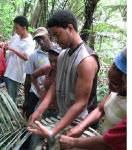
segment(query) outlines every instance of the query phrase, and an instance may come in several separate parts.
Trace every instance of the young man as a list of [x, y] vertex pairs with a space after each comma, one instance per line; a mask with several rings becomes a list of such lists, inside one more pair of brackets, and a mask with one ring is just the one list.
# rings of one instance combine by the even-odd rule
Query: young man
[[[60, 54], [58, 59], [57, 74], [56, 85], [54, 84], [49, 90], [44, 100], [38, 108], [36, 112], [30, 117], [30, 122], [35, 122], [40, 128], [40, 130], [34, 129], [28, 126], [28, 130], [36, 134], [49, 138], [53, 137], [56, 135], [71, 123], [77, 118], [81, 120], [87, 116], [88, 112], [95, 108], [97, 103], [96, 98], [96, 89], [97, 75], [99, 68], [97, 57], [89, 47], [87, 47], [77, 32], [77, 23], [76, 19], [73, 14], [69, 11], [62, 10], [57, 12], [48, 20], [48, 24], [49, 30], [51, 34], [55, 39], [59, 46], [67, 50], [63, 50]], [[55, 94], [56, 93], [60, 116], [63, 117], [57, 125], [50, 131], [46, 128], [40, 124], [40, 122], [34, 120], [40, 120], [43, 112], [45, 112], [47, 106], [50, 102]], [[88, 110], [87, 108], [88, 105]]]
[[23, 16], [19, 16], [14, 19], [14, 26], [16, 33], [8, 43], [4, 45], [4, 49], [9, 51], [6, 59], [6, 70], [4, 76], [5, 83], [9, 94], [15, 103], [17, 104], [17, 97], [20, 85], [20, 84], [24, 82], [25, 78], [25, 73], [26, 61], [27, 61], [30, 54], [34, 51], [35, 45], [35, 44], [31, 36], [28, 32], [28, 23], [27, 19]]
[[[37, 42], [40, 47], [36, 50], [34, 52], [32, 55], [31, 54], [27, 63], [26, 70], [26, 77], [24, 89], [25, 91], [25, 96], [24, 109], [23, 107], [24, 112], [26, 115], [26, 119], [28, 119], [30, 115], [34, 112], [34, 109], [37, 103], [40, 99], [41, 93], [38, 93], [36, 89], [31, 81], [31, 74], [37, 69], [49, 64], [49, 60], [48, 55], [46, 51], [47, 49], [51, 48], [52, 44], [52, 42], [50, 40], [48, 32], [46, 28], [44, 27], [38, 27], [33, 34], [33, 39]], [[38, 78], [39, 85], [40, 85], [42, 91], [44, 89], [43, 85], [44, 79], [45, 77], [43, 76]]]
[[[109, 146], [112, 147], [112, 150], [126, 150], [126, 117], [127, 97], [126, 98], [127, 90], [127, 68], [126, 53], [126, 49], [124, 49], [120, 54], [115, 57], [114, 62], [111, 67], [108, 74], [109, 82], [109, 88], [110, 92], [108, 96], [102, 101], [101, 102], [96, 109], [91, 112], [84, 120], [75, 127], [71, 129], [67, 135], [68, 136], [61, 136], [60, 141], [63, 147], [74, 147], [92, 149], [92, 150], [96, 149], [100, 149], [102, 150], [107, 148], [107, 150]], [[102, 127], [104, 136], [98, 136], [83, 138], [77, 138], [67, 137], [70, 136], [76, 137], [80, 135], [84, 129], [92, 123], [100, 118], [104, 113], [104, 122]]]

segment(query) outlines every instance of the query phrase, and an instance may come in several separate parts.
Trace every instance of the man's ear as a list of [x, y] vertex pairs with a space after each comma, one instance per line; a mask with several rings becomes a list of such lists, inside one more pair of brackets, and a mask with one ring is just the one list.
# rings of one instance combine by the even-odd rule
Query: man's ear
[[74, 30], [74, 28], [72, 24], [68, 24], [68, 27], [66, 28], [68, 28], [70, 32]]
[[123, 73], [122, 80], [124, 83], [127, 83], [127, 76], [124, 74]]
[[52, 38], [50, 34], [48, 32], [48, 37], [51, 41]]
[[26, 30], [27, 30], [25, 25], [24, 27], [23, 25], [23, 29]]

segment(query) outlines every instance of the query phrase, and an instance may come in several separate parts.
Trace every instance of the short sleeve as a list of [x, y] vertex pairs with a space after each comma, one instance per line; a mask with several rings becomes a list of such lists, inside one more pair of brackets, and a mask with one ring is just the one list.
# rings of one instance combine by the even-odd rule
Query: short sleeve
[[35, 44], [34, 41], [31, 41], [31, 43], [27, 42], [26, 43], [24, 47], [24, 54], [28, 57], [33, 53], [35, 48]]
[[46, 65], [46, 66], [41, 67], [42, 72], [43, 70], [44, 75], [48, 75], [51, 69], [51, 66], [50, 65]]
[[34, 63], [34, 53], [30, 55], [26, 64], [26, 74], [33, 74], [31, 73], [35, 70]]

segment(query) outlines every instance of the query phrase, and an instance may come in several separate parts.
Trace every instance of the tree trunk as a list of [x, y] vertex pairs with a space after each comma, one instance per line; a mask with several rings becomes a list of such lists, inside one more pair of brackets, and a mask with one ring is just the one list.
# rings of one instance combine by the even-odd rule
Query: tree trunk
[[89, 33], [91, 32], [89, 32], [91, 28], [91, 26], [93, 22], [93, 18], [94, 12], [96, 8], [96, 6], [99, 1], [100, 0], [84, 0], [85, 6], [84, 14], [85, 20], [85, 22], [83, 27], [81, 31], [81, 37], [86, 43], [89, 37]]
[[39, 20], [42, 9], [42, 0], [39, 0], [37, 5], [34, 11], [33, 16], [31, 20], [30, 26], [33, 27], [37, 28], [37, 27]]
[[27, 14], [31, 4], [31, 0], [27, 1], [25, 3], [23, 15], [24, 16], [26, 17]]
[[91, 32], [89, 35], [89, 47], [93, 49], [94, 51], [95, 38], [95, 32]]

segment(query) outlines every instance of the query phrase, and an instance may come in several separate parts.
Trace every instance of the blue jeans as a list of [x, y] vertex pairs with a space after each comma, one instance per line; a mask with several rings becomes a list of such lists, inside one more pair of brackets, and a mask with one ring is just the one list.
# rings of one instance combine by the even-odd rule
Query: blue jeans
[[13, 100], [16, 104], [17, 106], [17, 98], [19, 90], [21, 84], [18, 82], [12, 80], [6, 77], [4, 77], [4, 79], [8, 93]]

